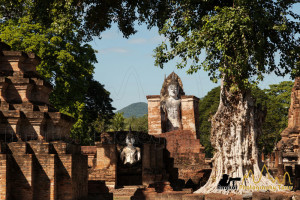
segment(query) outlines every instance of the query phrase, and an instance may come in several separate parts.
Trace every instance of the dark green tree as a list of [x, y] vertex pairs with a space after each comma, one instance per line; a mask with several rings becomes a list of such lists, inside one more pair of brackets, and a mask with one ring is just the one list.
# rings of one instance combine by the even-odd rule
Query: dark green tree
[[146, 133], [148, 132], [148, 116], [146, 113], [144, 116], [138, 117], [132, 116], [134, 117], [126, 118], [125, 121], [125, 129], [128, 130], [131, 128], [132, 131], [134, 131]]
[[199, 138], [201, 143], [205, 148], [206, 157], [212, 157], [213, 155], [213, 149], [211, 145], [210, 139], [211, 123], [211, 119], [216, 112], [217, 111], [220, 99], [220, 87], [215, 87], [204, 96], [199, 102], [199, 108], [200, 134]]
[[125, 119], [123, 115], [123, 113], [116, 113], [112, 119], [110, 120], [111, 126], [110, 124], [110, 129], [108, 130], [113, 131], [123, 131], [125, 127]]
[[258, 144], [263, 150], [264, 148], [264, 153], [267, 154], [273, 151], [275, 145], [281, 138], [280, 133], [287, 127], [288, 123], [288, 113], [290, 105], [291, 95], [291, 91], [294, 83], [291, 81], [285, 81], [278, 84], [269, 85], [269, 89], [265, 89], [264, 91], [267, 95], [268, 99], [266, 103], [267, 107], [267, 113], [265, 121], [263, 125], [263, 133], [261, 137], [259, 137]]
[[87, 144], [92, 139], [88, 136], [94, 132], [92, 124], [100, 115], [106, 122], [112, 117], [114, 108], [111, 105], [111, 100], [108, 93], [101, 84], [93, 80], [94, 66], [93, 64], [97, 62], [96, 58], [95, 51], [92, 47], [84, 42], [84, 36], [81, 32], [81, 26], [82, 20], [78, 13], [77, 8], [73, 5], [74, 1], [51, 1], [47, 3], [42, 3], [46, 1], [0, 1], [0, 18], [2, 19], [0, 23], [0, 39], [10, 45], [13, 50], [19, 50], [36, 53], [42, 60], [41, 64], [37, 68], [40, 75], [53, 84], [54, 89], [50, 97], [50, 102], [62, 112], [75, 118], [76, 121], [72, 129], [72, 136], [82, 143]]

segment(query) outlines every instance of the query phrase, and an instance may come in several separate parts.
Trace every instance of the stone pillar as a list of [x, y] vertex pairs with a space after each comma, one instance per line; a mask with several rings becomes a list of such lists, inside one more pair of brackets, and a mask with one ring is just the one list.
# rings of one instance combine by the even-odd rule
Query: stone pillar
[[279, 150], [275, 150], [275, 162], [274, 167], [278, 167], [279, 163]]
[[105, 180], [106, 182], [106, 186], [112, 188], [116, 187], [117, 176], [117, 172], [116, 174], [117, 168], [117, 153], [116, 146], [113, 144], [100, 144], [98, 145], [97, 146], [97, 153], [96, 170], [99, 170], [100, 175], [99, 180]]
[[9, 169], [7, 176], [8, 189], [7, 191], [9, 195], [9, 199], [33, 199], [33, 195], [32, 174], [32, 155], [30, 154], [26, 154], [26, 143], [24, 142], [13, 142], [8, 144], [8, 146], [12, 154], [8, 154], [8, 162], [7, 169]]
[[0, 186], [0, 199], [8, 199], [7, 188], [7, 169], [8, 171], [7, 166], [7, 155], [5, 154], [0, 154], [0, 181], [1, 179]]
[[148, 105], [148, 133], [151, 135], [158, 135], [162, 133], [162, 127], [160, 101], [160, 96], [158, 95], [149, 95], [148, 97], [147, 95]]
[[31, 141], [27, 143], [33, 154], [33, 198], [36, 199], [43, 199], [56, 200], [55, 187], [55, 154], [49, 154], [49, 143], [45, 142]]
[[163, 168], [164, 170], [164, 160], [163, 156], [164, 152], [163, 154], [164, 146], [162, 145], [155, 145], [156, 151], [156, 160], [157, 168], [161, 171]]
[[199, 129], [197, 125], [199, 124], [199, 111], [198, 107], [199, 103], [199, 99], [197, 97], [193, 96], [189, 96], [183, 95], [185, 96], [181, 96], [181, 108], [182, 122], [183, 130], [190, 130], [194, 135], [195, 133], [195, 138], [199, 133]]
[[59, 154], [55, 155], [55, 179], [56, 191], [57, 199], [72, 200], [73, 198], [72, 183], [72, 155], [70, 154]]
[[[26, 112], [25, 114], [30, 124], [28, 127], [29, 128], [25, 127], [23, 128], [29, 129], [27, 130], [33, 129], [31, 132], [33, 131], [32, 135], [29, 135], [30, 131], [26, 131], [27, 134], [23, 136], [25, 140], [31, 140], [35, 138], [37, 138], [40, 140], [45, 139], [42, 135], [44, 135], [43, 130], [43, 126], [42, 126], [44, 122], [45, 114], [46, 113], [40, 112]], [[36, 137], [35, 136], [34, 134], [36, 134]]]
[[273, 151], [270, 155], [270, 161], [273, 162], [274, 162], [274, 153]]
[[150, 169], [151, 167], [150, 168], [151, 158], [150, 149], [151, 145], [149, 144], [144, 144], [143, 151], [142, 161], [142, 165], [143, 169]]

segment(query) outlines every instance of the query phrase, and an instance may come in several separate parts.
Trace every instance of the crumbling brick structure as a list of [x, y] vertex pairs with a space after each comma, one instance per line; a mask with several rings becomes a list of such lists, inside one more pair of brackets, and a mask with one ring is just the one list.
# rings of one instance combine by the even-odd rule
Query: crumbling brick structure
[[[199, 134], [199, 108], [198, 110], [199, 100], [196, 96], [184, 95], [182, 83], [178, 75], [173, 72], [167, 77], [166, 77], [161, 91], [161, 95], [151, 95], [147, 96], [148, 102], [148, 126], [149, 134], [158, 137], [164, 138], [166, 141], [166, 148], [169, 159], [167, 169], [170, 174], [170, 182], [176, 182], [176, 180], [181, 180], [185, 183], [191, 183], [195, 185], [203, 184], [210, 171], [210, 165], [205, 162], [205, 158], [204, 147], [200, 144], [200, 140], [196, 138]], [[178, 85], [178, 99], [180, 99], [180, 117], [181, 127], [177, 128], [177, 130], [167, 131], [164, 130], [165, 123], [163, 119], [166, 115], [163, 110], [163, 99], [166, 98], [168, 87], [173, 83]]]
[[295, 189], [300, 189], [300, 77], [296, 77], [294, 85], [292, 90], [291, 97], [291, 102], [289, 111], [288, 122], [288, 127], [281, 133], [282, 139], [278, 142], [277, 147], [275, 151], [275, 160], [274, 167], [278, 168], [278, 171], [281, 171], [281, 176], [286, 170], [290, 175], [294, 184]]
[[37, 200], [35, 199], [48, 200], [63, 200], [86, 199], [88, 194], [87, 181], [87, 157], [81, 154], [80, 146], [71, 144], [66, 142], [69, 138], [69, 132], [73, 122], [72, 118], [59, 112], [49, 104], [49, 95], [52, 90], [51, 85], [41, 78], [36, 71], [36, 67], [41, 60], [33, 53], [26, 53], [19, 51], [10, 51], [10, 47], [4, 43], [0, 43], [0, 139], [1, 143], [0, 156], [0, 199]]

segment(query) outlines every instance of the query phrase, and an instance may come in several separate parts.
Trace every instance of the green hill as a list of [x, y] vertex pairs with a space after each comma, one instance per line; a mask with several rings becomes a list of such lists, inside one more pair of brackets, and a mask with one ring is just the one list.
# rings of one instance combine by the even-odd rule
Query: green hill
[[148, 107], [147, 103], [143, 102], [137, 102], [139, 103], [134, 103], [127, 106], [122, 109], [117, 111], [119, 113], [123, 112], [124, 113], [124, 117], [127, 118], [134, 116], [136, 117], [140, 117], [148, 113]]

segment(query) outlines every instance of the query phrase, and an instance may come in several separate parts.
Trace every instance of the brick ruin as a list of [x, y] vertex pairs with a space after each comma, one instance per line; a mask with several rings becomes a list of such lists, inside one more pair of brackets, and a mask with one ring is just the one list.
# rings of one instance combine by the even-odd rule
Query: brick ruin
[[162, 117], [160, 103], [160, 96], [157, 95], [147, 96], [148, 102], [148, 112], [149, 134], [144, 133], [132, 132], [136, 141], [135, 146], [141, 150], [141, 161], [133, 165], [129, 166], [124, 165], [120, 159], [122, 150], [126, 146], [125, 139], [128, 132], [116, 132], [102, 133], [100, 140], [95, 146], [83, 146], [81, 149], [83, 154], [88, 155], [89, 175], [89, 195], [98, 198], [106, 198], [130, 196], [134, 196], [140, 191], [145, 199], [157, 197], [161, 193], [167, 192], [170, 195], [182, 195], [191, 193], [192, 190], [204, 184], [209, 175], [211, 167], [205, 160], [204, 148], [197, 137], [198, 129], [198, 98], [193, 96], [181, 95], [181, 115], [182, 129], [166, 132], [162, 132], [166, 126], [162, 123]]
[[[198, 194], [190, 194], [194, 188], [204, 184], [209, 175], [211, 166], [205, 160], [204, 149], [197, 138], [199, 134], [198, 125], [198, 98], [194, 96], [181, 95], [181, 129], [165, 131], [160, 95], [148, 95], [148, 112], [149, 134], [133, 133], [136, 140], [135, 146], [141, 149], [141, 161], [130, 167], [122, 165], [120, 161], [120, 153], [125, 144], [127, 132], [109, 133], [102, 133], [100, 141], [94, 146], [85, 146], [81, 147], [70, 142], [69, 132], [73, 122], [72, 118], [57, 111], [49, 102], [49, 96], [53, 87], [37, 74], [36, 67], [41, 60], [34, 54], [17, 51], [11, 51], [9, 46], [0, 42], [0, 181], [0, 199], [33, 199], [50, 200], [111, 199], [121, 197], [129, 197], [129, 199], [202, 199], [207, 198]], [[277, 173], [281, 174], [285, 170], [295, 174], [293, 181], [299, 184], [299, 174], [300, 108], [299, 102], [300, 96], [300, 78], [297, 78], [293, 89], [291, 105], [289, 115], [289, 126], [282, 134], [282, 139], [275, 154], [271, 157], [277, 168]]]
[[291, 181], [294, 187], [294, 190], [300, 190], [300, 77], [296, 77], [294, 85], [291, 94], [291, 102], [289, 110], [288, 121], [288, 127], [282, 131], [281, 136], [281, 140], [277, 143], [275, 148], [273, 152], [265, 157], [266, 156], [262, 155], [262, 161], [265, 162], [275, 177], [277, 177], [282, 181], [288, 182], [289, 181], [287, 177], [283, 181], [285, 172], [288, 172], [291, 178]]
[[292, 177], [292, 181], [295, 189], [300, 189], [300, 77], [296, 77], [294, 85], [292, 90], [291, 97], [291, 101], [288, 118], [288, 126], [281, 134], [282, 139], [278, 142], [274, 157], [275, 157], [274, 163], [274, 167], [278, 168], [279, 174], [281, 174], [285, 171], [289, 172]]
[[9, 46], [1, 42], [0, 47], [0, 138], [1, 145], [0, 163], [0, 199], [10, 199], [27, 200], [31, 199], [52, 200], [58, 199], [63, 200], [86, 199], [88, 194], [87, 175], [87, 157], [81, 154], [80, 146], [68, 143], [70, 129], [73, 122], [72, 118], [59, 112], [49, 104], [49, 95], [52, 90], [52, 86], [39, 76], [36, 70], [36, 66], [40, 63], [40, 59], [33, 53], [26, 53], [19, 51], [11, 51]]
[[282, 138], [277, 145], [278, 149], [282, 151], [282, 162], [287, 164], [290, 163], [291, 165], [296, 164], [300, 164], [300, 77], [297, 77], [295, 80], [294, 86], [292, 90], [291, 97], [291, 103], [289, 111], [288, 120], [288, 126], [281, 134]]
[[[196, 96], [184, 95], [182, 83], [178, 75], [173, 72], [165, 79], [162, 89], [161, 95], [151, 95], [147, 96], [148, 102], [148, 126], [149, 134], [158, 137], [166, 139], [166, 150], [171, 160], [167, 163], [173, 163], [166, 166], [170, 174], [170, 178], [169, 179], [174, 187], [184, 187], [185, 184], [190, 184], [196, 187], [205, 183], [209, 175], [211, 168], [210, 164], [205, 161], [204, 147], [200, 144], [200, 140], [196, 138], [199, 134], [199, 109], [198, 111], [199, 100]], [[176, 130], [164, 132], [163, 115], [163, 110], [161, 105], [162, 99], [162, 94], [166, 88], [168, 83], [172, 76], [177, 78], [180, 87], [179, 91], [182, 90], [180, 111], [182, 127]]]
[[114, 196], [122, 195], [127, 195], [131, 192], [132, 196], [139, 188], [144, 190], [152, 184], [162, 184], [165, 189], [163, 190], [173, 190], [168, 185], [167, 181], [169, 177], [165, 167], [164, 154], [165, 141], [160, 138], [156, 138], [145, 133], [129, 132], [134, 135], [135, 141], [135, 146], [141, 149], [141, 161], [129, 166], [122, 164], [120, 157], [122, 149], [126, 146], [125, 139], [128, 132], [110, 132], [101, 134], [101, 140], [94, 146], [82, 146], [81, 151], [88, 156], [89, 170], [88, 176], [89, 184], [89, 195], [100, 198], [100, 197], [109, 199], [113, 193]]

